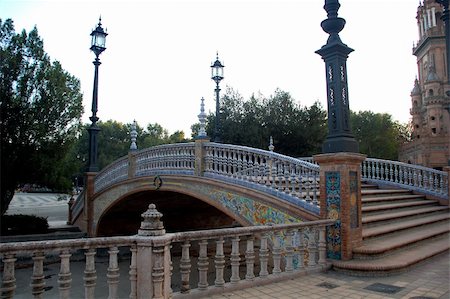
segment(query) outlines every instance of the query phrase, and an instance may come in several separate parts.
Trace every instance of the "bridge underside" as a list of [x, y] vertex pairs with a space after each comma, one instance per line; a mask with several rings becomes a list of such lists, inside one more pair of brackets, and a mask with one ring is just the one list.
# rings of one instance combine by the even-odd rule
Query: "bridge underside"
[[240, 226], [240, 224], [221, 211], [210, 205], [198, 199], [188, 195], [170, 191], [142, 191], [127, 196], [117, 203], [106, 212], [98, 223], [97, 235], [102, 236], [125, 235], [134, 235], [138, 230], [142, 219], [140, 215], [147, 210], [149, 204], [154, 203], [163, 215], [162, 219], [167, 232], [174, 232]]

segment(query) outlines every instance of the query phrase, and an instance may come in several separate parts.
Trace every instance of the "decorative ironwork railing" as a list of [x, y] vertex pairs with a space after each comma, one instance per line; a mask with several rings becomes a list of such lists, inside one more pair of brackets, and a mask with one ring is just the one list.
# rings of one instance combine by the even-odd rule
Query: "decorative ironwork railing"
[[195, 166], [195, 143], [180, 143], [178, 144], [174, 144], [162, 145], [153, 147], [139, 151], [135, 155], [136, 166], [135, 171], [135, 176], [142, 176], [165, 173], [168, 174], [172, 174], [172, 173], [193, 175]]
[[299, 205], [318, 214], [319, 170], [319, 166], [308, 162], [268, 151], [241, 146], [212, 143], [205, 143], [205, 160], [204, 177], [217, 178], [234, 183], [246, 186], [251, 186], [255, 189], [274, 194], [278, 197]]
[[[193, 298], [211, 293], [219, 293], [237, 286], [267, 283], [279, 278], [288, 279], [294, 276], [326, 269], [326, 226], [334, 224], [333, 220], [321, 220], [302, 223], [281, 225], [245, 227], [174, 233], [160, 236], [134, 236], [7, 243], [0, 244], [3, 267], [2, 285], [0, 290], [2, 298], [13, 298], [15, 294], [27, 297], [45, 298], [44, 292], [48, 290], [60, 298], [80, 297], [91, 298], [104, 297], [109, 293], [108, 298], [122, 298], [129, 294], [129, 298], [137, 298], [140, 287], [137, 283], [152, 284], [153, 294], [144, 294], [149, 298], [188, 297]], [[44, 271], [44, 264], [59, 262], [59, 270], [57, 283], [59, 295], [55, 294], [56, 288], [52, 291]], [[27, 273], [31, 278], [30, 288], [23, 287], [17, 290], [16, 270], [24, 265], [28, 258], [31, 263]], [[173, 288], [173, 294], [161, 294], [167, 282]], [[144, 281], [137, 276], [151, 271], [151, 281]], [[168, 282], [163, 279], [163, 273], [169, 273], [172, 263], [174, 268]], [[170, 251], [170, 261], [165, 260], [165, 249]], [[123, 276], [129, 281], [128, 285], [119, 279]], [[129, 254], [118, 256], [125, 248]], [[225, 260], [230, 260], [230, 267], [225, 267]], [[214, 273], [208, 272], [209, 267], [214, 266]], [[72, 264], [82, 262], [81, 268]], [[140, 256], [148, 256], [137, 262]], [[95, 261], [106, 255], [101, 262]], [[84, 295], [81, 284], [84, 280]], [[192, 277], [190, 272], [197, 272]], [[246, 261], [243, 267], [241, 261]], [[20, 280], [28, 279], [22, 276]], [[75, 277], [75, 273], [82, 277]]]
[[448, 175], [446, 172], [420, 166], [395, 161], [367, 158], [362, 165], [362, 179], [371, 182], [395, 186], [411, 190], [449, 200], [448, 187]]

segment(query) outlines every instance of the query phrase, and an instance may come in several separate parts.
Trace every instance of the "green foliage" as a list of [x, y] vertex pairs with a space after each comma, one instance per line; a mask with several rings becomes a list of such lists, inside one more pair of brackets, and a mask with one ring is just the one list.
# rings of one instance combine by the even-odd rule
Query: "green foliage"
[[[224, 143], [228, 143], [266, 149], [269, 144], [270, 135], [273, 137], [276, 152], [292, 156], [309, 156], [320, 152], [321, 145], [326, 135], [326, 113], [318, 102], [309, 107], [302, 107], [293, 100], [289, 93], [277, 89], [274, 94], [268, 98], [252, 95], [248, 101], [244, 100], [242, 96], [231, 88], [227, 88], [226, 92], [221, 99], [221, 109], [222, 139]], [[209, 114], [207, 120], [207, 136], [213, 136], [215, 115]], [[198, 132], [198, 123], [191, 127]]]
[[398, 153], [400, 144], [406, 141], [409, 135], [407, 126], [392, 120], [392, 116], [385, 113], [374, 113], [370, 111], [361, 111], [357, 113], [351, 112], [350, 119], [353, 133], [358, 142], [359, 142], [360, 152], [365, 154], [369, 157], [392, 160], [398, 160]]
[[[100, 170], [114, 161], [126, 155], [129, 151], [131, 140], [130, 134], [131, 130], [131, 123], [125, 124], [113, 120], [109, 120], [105, 122], [99, 121], [97, 124], [100, 129], [98, 136], [98, 165]], [[139, 149], [142, 149], [158, 145], [171, 143], [186, 142], [183, 131], [177, 131], [170, 135], [167, 130], [157, 123], [151, 124], [150, 122], [145, 129], [137, 124], [136, 129], [138, 134], [136, 143]], [[81, 135], [79, 136], [75, 145], [72, 149], [70, 155], [70, 163], [74, 164], [77, 170], [73, 174], [74, 177], [84, 172], [88, 158], [88, 146], [89, 138], [87, 128], [90, 126], [87, 124], [83, 126]]]
[[1, 235], [5, 236], [8, 235], [16, 235], [37, 234], [41, 234], [48, 233], [48, 229], [49, 227], [48, 223], [47, 218], [35, 216], [36, 215], [24, 215], [21, 214], [17, 215], [1, 215]]
[[27, 34], [24, 30], [19, 34], [15, 32], [12, 20], [8, 19], [4, 21], [0, 20], [0, 63], [1, 149], [1, 214], [5, 212], [19, 184], [28, 183], [34, 183], [63, 191], [71, 187], [70, 174], [73, 170], [70, 165], [66, 166], [66, 153], [70, 150], [79, 128], [80, 120], [83, 111], [79, 80], [64, 70], [59, 62], [50, 60], [49, 56], [45, 53], [42, 40], [39, 36], [36, 27]]

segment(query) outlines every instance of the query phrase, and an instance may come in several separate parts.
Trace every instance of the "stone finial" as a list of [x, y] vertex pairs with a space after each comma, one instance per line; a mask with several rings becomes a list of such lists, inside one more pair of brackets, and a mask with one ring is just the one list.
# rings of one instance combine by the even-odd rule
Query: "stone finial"
[[274, 147], [273, 143], [273, 139], [271, 135], [270, 137], [270, 143], [268, 148], [270, 152], [273, 152], [275, 147]]
[[200, 127], [197, 138], [203, 138], [207, 137], [206, 130], [205, 131], [206, 118], [207, 116], [205, 112], [204, 105], [204, 99], [202, 96], [201, 102], [200, 115], [199, 113], [198, 118], [200, 123]]
[[138, 236], [160, 236], [165, 234], [165, 230], [163, 224], [163, 222], [159, 219], [164, 215], [156, 210], [156, 206], [154, 204], [150, 204], [147, 211], [140, 215], [143, 219], [140, 229], [138, 231]]
[[131, 126], [131, 133], [130, 131], [131, 141], [130, 150], [137, 150], [137, 146], [136, 141], [137, 135], [136, 126], [137, 128], [136, 120], [134, 120], [132, 125]]

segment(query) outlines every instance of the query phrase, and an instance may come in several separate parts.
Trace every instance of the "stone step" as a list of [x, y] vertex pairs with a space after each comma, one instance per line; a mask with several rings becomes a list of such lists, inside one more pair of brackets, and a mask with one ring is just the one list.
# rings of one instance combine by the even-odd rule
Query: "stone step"
[[367, 206], [362, 206], [361, 211], [362, 209], [363, 217], [365, 216], [363, 215], [372, 215], [376, 213], [384, 213], [387, 211], [393, 210], [397, 210], [397, 211], [403, 208], [407, 208], [408, 209], [421, 206], [433, 205], [437, 205], [438, 203], [437, 201], [424, 199], [422, 200], [408, 201], [404, 202], [396, 203], [398, 202], [383, 204]]
[[[408, 217], [422, 217], [424, 215], [436, 212], [445, 211], [448, 213], [448, 207], [444, 206], [439, 206], [435, 206], [425, 207], [419, 207], [411, 210], [401, 211], [392, 211], [374, 215], [362, 215], [362, 221], [363, 225], [374, 224], [379, 223], [383, 221], [397, 221], [400, 219], [408, 219]], [[364, 231], [364, 226], [363, 229]]]
[[404, 251], [399, 251], [394, 254], [373, 260], [366, 260], [354, 259], [347, 261], [332, 260], [333, 268], [337, 271], [344, 272], [351, 275], [362, 276], [382, 276], [402, 272], [406, 270], [410, 267], [416, 264], [443, 252], [448, 252], [450, 246], [449, 233], [439, 239], [433, 240], [432, 242], [424, 243]]
[[398, 232], [402, 232], [406, 229], [408, 229], [424, 225], [438, 222], [448, 220], [450, 220], [450, 213], [443, 212], [445, 213], [428, 216], [421, 218], [417, 219], [412, 219], [384, 225], [368, 228], [364, 228], [362, 232], [363, 239], [366, 240], [375, 237]]
[[425, 242], [429, 239], [437, 237], [443, 234], [448, 234], [450, 231], [450, 225], [449, 221], [440, 221], [442, 222], [428, 224], [417, 227], [411, 228], [400, 233], [393, 233], [368, 240], [363, 242], [363, 245], [353, 250], [354, 255], [363, 259], [372, 259], [381, 255], [391, 254], [393, 251], [401, 249], [407, 252], [406, 247], [412, 246], [419, 242]]
[[408, 190], [402, 189], [362, 189], [361, 192], [362, 193], [362, 197], [369, 196], [375, 197], [376, 196], [385, 196], [403, 194], [412, 194], [412, 192]]
[[425, 199], [425, 196], [421, 195], [409, 194], [398, 194], [400, 195], [382, 196], [374, 196], [376, 197], [368, 196], [363, 196], [362, 199], [362, 204], [365, 205], [370, 205], [387, 202], [394, 202], [398, 201], [400, 202], [411, 201], [419, 199]]

